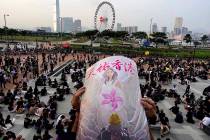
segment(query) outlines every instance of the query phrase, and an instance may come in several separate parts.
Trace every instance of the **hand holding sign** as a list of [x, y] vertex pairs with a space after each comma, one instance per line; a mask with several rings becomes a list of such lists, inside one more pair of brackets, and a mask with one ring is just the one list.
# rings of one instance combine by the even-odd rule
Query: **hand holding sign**
[[[80, 140], [86, 139], [105, 140], [121, 139], [128, 140], [136, 139], [139, 140], [148, 140], [150, 139], [146, 116], [143, 107], [150, 107], [150, 103], [145, 100], [142, 102], [143, 106], [138, 102], [141, 97], [139, 85], [139, 82], [136, 65], [134, 61], [124, 57], [116, 56], [104, 59], [98, 62], [88, 69], [86, 75], [86, 82], [85, 80], [86, 91], [82, 99], [80, 111], [80, 123], [77, 135], [77, 139]], [[79, 91], [78, 95], [81, 95]]]

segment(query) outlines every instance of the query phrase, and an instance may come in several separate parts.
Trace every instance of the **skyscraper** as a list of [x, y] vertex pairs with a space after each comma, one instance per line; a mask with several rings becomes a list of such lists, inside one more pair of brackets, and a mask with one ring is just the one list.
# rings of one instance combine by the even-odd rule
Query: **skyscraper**
[[178, 28], [181, 29], [183, 24], [183, 18], [181, 17], [176, 17], [175, 21], [175, 25], [174, 28]]
[[167, 33], [167, 27], [161, 27], [161, 32], [166, 33]]
[[55, 10], [54, 13], [53, 26], [54, 32], [60, 32], [60, 7], [59, 0], [56, 0], [56, 3], [54, 9]]
[[62, 20], [63, 22], [62, 23], [63, 31], [62, 32], [68, 33], [73, 32], [74, 28], [74, 24], [73, 19], [72, 17], [63, 17]]
[[117, 31], [121, 31], [122, 29], [122, 24], [121, 23], [117, 23]]
[[174, 28], [174, 34], [177, 35], [181, 35], [182, 31], [182, 29], [180, 28]]
[[176, 17], [175, 21], [174, 30], [175, 35], [180, 35], [182, 33], [183, 19], [182, 17]]
[[76, 33], [79, 32], [81, 32], [82, 28], [81, 30], [82, 26], [81, 28], [81, 20], [77, 19], [79, 20], [75, 20], [74, 23], [74, 28]]
[[188, 28], [186, 27], [182, 27], [182, 35], [184, 35], [188, 34]]
[[137, 32], [138, 32], [138, 27], [136, 26], [129, 26], [125, 27], [121, 27], [121, 31], [125, 31], [129, 33], [130, 34]]
[[152, 26], [152, 33], [158, 32], [158, 28], [157, 23], [154, 23]]

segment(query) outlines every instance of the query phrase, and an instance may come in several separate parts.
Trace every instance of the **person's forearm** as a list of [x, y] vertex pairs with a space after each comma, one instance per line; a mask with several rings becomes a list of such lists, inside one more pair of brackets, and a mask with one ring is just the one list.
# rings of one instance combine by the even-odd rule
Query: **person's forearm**
[[154, 140], [154, 138], [152, 134], [150, 129], [149, 128], [150, 140]]

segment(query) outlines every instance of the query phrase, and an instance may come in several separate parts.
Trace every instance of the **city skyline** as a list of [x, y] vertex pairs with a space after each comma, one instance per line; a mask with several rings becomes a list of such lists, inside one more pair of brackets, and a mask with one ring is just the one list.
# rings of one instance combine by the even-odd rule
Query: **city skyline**
[[[178, 17], [182, 17], [184, 20], [183, 26], [188, 28], [194, 32], [204, 32], [210, 33], [210, 15], [208, 14], [210, 11], [210, 1], [206, 0], [196, 1], [198, 0], [178, 0], [174, 1], [162, 0], [145, 0], [132, 0], [128, 1], [114, 0], [107, 0], [113, 4], [116, 12], [116, 23], [121, 23], [126, 26], [133, 25], [137, 25], [140, 31], [144, 31], [148, 32], [150, 27], [150, 19], [153, 18], [153, 22], [158, 24], [159, 27], [167, 27], [168, 31], [173, 30], [175, 18]], [[55, 0], [21, 0], [21, 2], [18, 0], [1, 0], [0, 5], [0, 27], [4, 26], [3, 14], [8, 14], [11, 16], [7, 17], [7, 23], [8, 27], [12, 28], [25, 29], [34, 29], [34, 27], [44, 26], [49, 27], [47, 26], [53, 27], [53, 7], [55, 4]], [[73, 17], [76, 19], [81, 19], [83, 23], [83, 26], [93, 29], [93, 21], [94, 13], [98, 5], [102, 0], [60, 0], [60, 17]], [[139, 13], [134, 15], [133, 13]], [[115, 27], [116, 30], [116, 24]]]

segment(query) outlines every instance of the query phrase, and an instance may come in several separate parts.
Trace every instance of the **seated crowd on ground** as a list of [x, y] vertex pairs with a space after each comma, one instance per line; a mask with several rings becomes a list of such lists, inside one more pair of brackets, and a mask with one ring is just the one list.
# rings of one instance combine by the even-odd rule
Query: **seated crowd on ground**
[[[8, 139], [9, 138], [15, 138], [17, 135], [8, 130], [15, 125], [15, 121], [10, 114], [25, 114], [24, 123], [24, 127], [28, 129], [35, 129], [36, 133], [33, 138], [35, 140], [50, 140], [52, 137], [49, 132], [52, 128], [56, 130], [57, 140], [75, 139], [76, 131], [75, 121], [77, 121], [76, 113], [79, 109], [72, 109], [69, 111], [69, 115], [63, 114], [58, 114], [57, 110], [58, 102], [64, 101], [66, 95], [73, 95], [72, 90], [68, 83], [67, 76], [69, 76], [75, 89], [80, 89], [83, 85], [83, 80], [87, 68], [99, 60], [106, 57], [106, 55], [94, 55], [82, 53], [71, 53], [72, 57], [71, 58], [73, 63], [70, 64], [63, 69], [61, 73], [60, 79], [54, 79], [47, 74], [53, 73], [54, 67], [57, 65], [58, 61], [64, 61], [65, 57], [67, 54], [63, 53], [58, 56], [57, 54], [47, 54], [43, 53], [41, 65], [42, 70], [39, 70], [36, 56], [29, 56], [25, 59], [20, 59], [20, 57], [5, 56], [0, 58], [0, 62], [1, 66], [0, 71], [0, 85], [2, 90], [0, 92], [0, 103], [5, 105], [9, 112], [5, 120], [4, 114], [0, 113], [0, 127], [2, 128], [0, 138]], [[170, 132], [171, 126], [168, 117], [164, 110], [160, 109], [157, 103], [169, 98], [174, 99], [174, 107], [169, 108], [175, 115], [174, 122], [181, 124], [186, 120], [186, 122], [194, 124], [196, 119], [201, 120], [200, 127], [202, 130], [204, 126], [209, 126], [210, 122], [210, 97], [205, 95], [198, 98], [190, 91], [190, 82], [196, 82], [196, 76], [206, 80], [208, 77], [209, 64], [205, 61], [199, 60], [194, 61], [190, 59], [154, 58], [156, 57], [133, 57], [132, 59], [137, 63], [139, 76], [141, 80], [145, 79], [145, 83], [140, 85], [142, 97], [150, 98], [156, 103], [157, 117], [147, 119], [150, 125], [155, 125], [160, 124], [160, 133], [163, 138], [166, 135]], [[178, 79], [182, 85], [186, 85], [186, 89], [185, 93], [177, 93], [177, 85], [175, 85], [169, 90], [163, 88], [163, 85], [168, 84], [177, 79]], [[8, 82], [12, 82], [15, 85], [14, 89], [5, 90]], [[34, 78], [35, 80], [35, 86], [34, 88], [28, 85], [29, 78]], [[40, 99], [44, 96], [49, 96], [48, 102], [41, 102]], [[55, 93], [48, 93], [48, 87], [56, 89]], [[184, 106], [186, 115], [185, 117], [180, 109], [180, 106]], [[22, 77], [19, 76], [21, 73]], [[31, 77], [29, 75], [31, 72]]]

